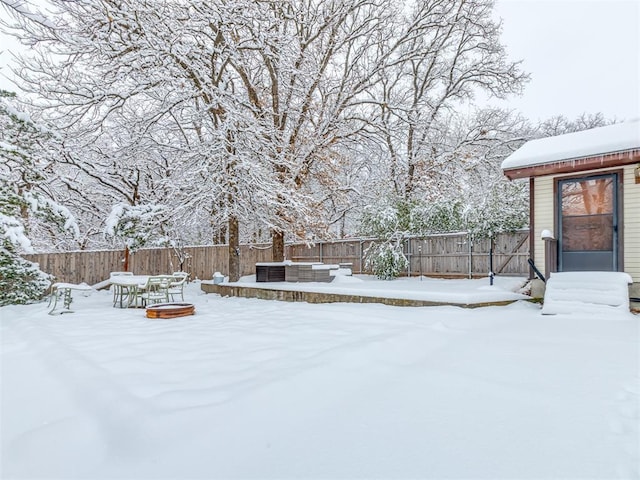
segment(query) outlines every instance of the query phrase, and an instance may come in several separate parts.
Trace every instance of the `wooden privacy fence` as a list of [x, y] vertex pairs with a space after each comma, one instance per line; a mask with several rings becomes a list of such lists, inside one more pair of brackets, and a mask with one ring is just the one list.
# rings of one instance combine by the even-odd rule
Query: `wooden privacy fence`
[[[41, 270], [54, 276], [56, 281], [74, 283], [84, 282], [93, 285], [109, 278], [110, 272], [123, 270], [124, 250], [106, 250], [104, 251], [80, 251], [60, 253], [46, 253], [23, 255], [26, 259], [39, 264]], [[191, 279], [211, 279], [215, 271], [228, 274], [228, 245], [223, 245], [211, 246], [187, 247], [181, 251], [181, 255], [186, 257], [181, 269], [190, 273]], [[179, 258], [173, 248], [156, 248], [152, 249], [141, 249], [129, 255], [129, 270], [140, 275], [148, 275], [170, 273], [181, 270]], [[255, 263], [272, 261], [271, 245], [244, 245], [240, 247], [241, 275], [255, 274]]]
[[[460, 233], [407, 239], [404, 243], [404, 252], [410, 263], [405, 274], [450, 277], [486, 276], [489, 271], [489, 239], [471, 241], [467, 233]], [[56, 281], [94, 285], [108, 278], [111, 271], [122, 271], [124, 251], [105, 250], [101, 251], [82, 251], [25, 255], [26, 259], [39, 264], [41, 270], [54, 275]], [[371, 273], [366, 267], [364, 258], [367, 250], [376, 240], [357, 239], [329, 242], [320, 242], [310, 246], [303, 244], [288, 244], [285, 249], [286, 259], [299, 262], [352, 263], [353, 273]], [[494, 242], [493, 270], [496, 275], [529, 276], [529, 268], [527, 261], [529, 254], [528, 230], [506, 234], [499, 234]], [[181, 269], [191, 274], [192, 279], [211, 279], [215, 271], [228, 275], [228, 245], [186, 247], [180, 253], [185, 259]], [[140, 249], [129, 257], [129, 271], [143, 275], [169, 273], [180, 270], [179, 256], [173, 248]], [[241, 275], [255, 274], [255, 263], [272, 261], [272, 250], [270, 245], [241, 245], [240, 252]]]
[[[419, 275], [432, 276], [470, 277], [485, 276], [490, 272], [489, 263], [490, 239], [476, 239], [472, 241], [468, 233], [457, 233], [405, 239], [403, 251], [410, 263], [405, 274], [413, 276]], [[287, 258], [293, 261], [306, 262], [341, 263], [346, 262], [352, 263], [354, 273], [371, 273], [366, 265], [365, 256], [367, 250], [376, 240], [344, 240], [346, 241], [322, 242], [309, 247], [303, 244], [294, 244], [287, 247]], [[493, 272], [497, 275], [529, 276], [529, 266], [527, 262], [529, 256], [529, 231], [519, 231], [518, 232], [498, 234], [494, 240], [493, 251]]]

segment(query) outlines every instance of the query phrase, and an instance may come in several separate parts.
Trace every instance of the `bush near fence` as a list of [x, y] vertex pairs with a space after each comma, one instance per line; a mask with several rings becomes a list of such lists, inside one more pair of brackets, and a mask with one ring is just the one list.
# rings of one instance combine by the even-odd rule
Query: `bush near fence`
[[[409, 267], [406, 274], [445, 277], [471, 277], [486, 276], [489, 271], [489, 239], [471, 241], [466, 233], [410, 238], [404, 242], [404, 252], [409, 260]], [[111, 271], [120, 271], [123, 267], [124, 250], [105, 250], [101, 251], [81, 251], [58, 253], [44, 253], [25, 255], [26, 259], [39, 264], [41, 270], [53, 275], [57, 281], [73, 283], [83, 282], [93, 285], [107, 279]], [[295, 262], [351, 263], [353, 273], [369, 273], [365, 267], [364, 256], [367, 249], [375, 240], [367, 239], [353, 239], [328, 242], [319, 242], [312, 245], [302, 244], [288, 244], [285, 249], [286, 258]], [[528, 230], [512, 233], [499, 234], [494, 241], [493, 270], [497, 275], [529, 276], [529, 268], [527, 261], [529, 254]], [[228, 275], [228, 245], [223, 245], [187, 247], [182, 251], [188, 255], [181, 269], [191, 274], [191, 279], [211, 279], [215, 271]], [[130, 255], [129, 270], [136, 274], [147, 275], [173, 272], [180, 269], [179, 259], [173, 248], [140, 249]], [[255, 245], [240, 245], [241, 276], [255, 274], [255, 263], [272, 261], [272, 250], [269, 244]]]

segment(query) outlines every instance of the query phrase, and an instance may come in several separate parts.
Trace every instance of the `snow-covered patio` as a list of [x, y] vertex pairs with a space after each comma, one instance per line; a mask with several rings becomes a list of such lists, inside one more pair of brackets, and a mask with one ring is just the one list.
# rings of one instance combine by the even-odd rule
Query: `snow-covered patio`
[[[222, 283], [218, 292], [212, 287], [213, 281], [203, 281], [203, 290], [218, 293], [224, 296], [231, 295], [234, 287], [239, 287], [238, 296], [255, 297], [252, 290], [268, 290], [280, 292], [301, 292], [321, 294], [320, 298], [300, 295], [295, 301], [303, 300], [312, 303], [325, 303], [321, 295], [327, 295], [329, 303], [337, 302], [353, 302], [357, 303], [373, 299], [373, 303], [384, 302], [392, 305], [397, 303], [386, 301], [390, 299], [398, 299], [407, 301], [405, 305], [421, 306], [426, 305], [487, 306], [493, 304], [505, 304], [531, 298], [523, 293], [526, 289], [526, 279], [521, 277], [495, 277], [492, 285], [488, 278], [476, 279], [452, 279], [446, 280], [429, 277], [403, 277], [390, 281], [382, 281], [371, 275], [353, 275], [335, 274], [331, 283], [315, 282], [256, 282], [256, 275], [242, 277], [238, 282]], [[273, 299], [284, 295], [274, 294]], [[268, 295], [260, 298], [272, 298]]]
[[[204, 295], [196, 282], [189, 285], [184, 299], [196, 305], [196, 315], [169, 320], [146, 319], [143, 310], [112, 308], [112, 295], [106, 291], [74, 296], [74, 313], [48, 317], [45, 304], [1, 308], [1, 478], [81, 478], [86, 479], [203, 478], [639, 478], [639, 317], [623, 312], [541, 316], [539, 306], [528, 302], [470, 310], [453, 307], [403, 308], [372, 304], [305, 304]], [[483, 284], [431, 280], [430, 288], [467, 295]], [[388, 291], [407, 288], [400, 281], [385, 283]]]

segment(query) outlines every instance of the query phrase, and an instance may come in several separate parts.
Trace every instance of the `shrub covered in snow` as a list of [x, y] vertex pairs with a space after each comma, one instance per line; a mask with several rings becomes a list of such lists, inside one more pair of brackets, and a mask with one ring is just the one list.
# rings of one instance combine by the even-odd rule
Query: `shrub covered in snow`
[[416, 210], [414, 203], [399, 200], [390, 205], [378, 207], [374, 206], [366, 206], [361, 221], [360, 230], [362, 234], [379, 239], [379, 241], [371, 245], [365, 252], [365, 264], [378, 278], [388, 280], [395, 278], [407, 267], [408, 262], [403, 252], [402, 241], [411, 231], [419, 227], [414, 224], [415, 220], [420, 218], [411, 214]]
[[6, 248], [0, 247], [0, 306], [15, 304], [27, 304], [40, 300], [51, 282], [51, 277], [38, 269], [38, 265], [24, 259]]
[[406, 269], [408, 265], [408, 261], [402, 250], [402, 243], [395, 243], [386, 242], [384, 243], [375, 243], [370, 246], [365, 253], [365, 264], [367, 268], [371, 269], [378, 278], [385, 280], [390, 280], [399, 276], [402, 271]]
[[40, 299], [50, 283], [50, 277], [39, 270], [38, 266], [20, 257], [19, 252], [33, 252], [31, 239], [29, 237], [29, 226], [35, 221], [69, 234], [77, 238], [79, 234], [78, 226], [68, 209], [60, 205], [50, 197], [44, 181], [45, 176], [43, 156], [47, 149], [46, 144], [52, 134], [36, 124], [13, 106], [14, 94], [0, 90], [0, 305], [29, 303]]

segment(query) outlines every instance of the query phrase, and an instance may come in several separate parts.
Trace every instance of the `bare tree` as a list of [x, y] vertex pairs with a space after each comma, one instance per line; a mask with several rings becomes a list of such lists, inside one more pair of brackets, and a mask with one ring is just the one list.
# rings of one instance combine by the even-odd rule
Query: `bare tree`
[[[162, 192], [173, 185], [176, 204], [189, 208], [196, 197], [215, 208], [211, 213], [220, 220], [228, 222], [230, 253], [237, 252], [239, 217], [255, 212], [256, 201], [269, 197], [275, 188], [263, 187], [270, 194], [256, 195], [256, 191], [268, 182], [267, 170], [258, 168], [262, 150], [246, 140], [255, 130], [252, 117], [234, 92], [238, 80], [229, 67], [229, 53], [221, 45], [221, 38], [232, 21], [225, 10], [224, 22], [211, 20], [221, 15], [207, 16], [206, 2], [186, 6], [180, 2], [113, 2], [78, 3], [52, 0], [58, 14], [55, 28], [32, 22], [20, 23], [19, 37], [25, 42], [38, 47], [34, 55], [23, 59], [18, 74], [44, 117], [64, 131], [69, 152], [65, 162], [77, 166], [84, 176], [131, 205], [147, 202], [158, 194], [158, 184], [163, 185]], [[238, 277], [237, 262], [230, 256], [231, 278]], [[158, 161], [166, 162], [164, 170], [158, 168]]]
[[441, 153], [447, 149], [446, 138], [448, 123], [457, 116], [457, 112], [466, 110], [478, 88], [493, 96], [500, 97], [519, 92], [528, 77], [518, 69], [518, 63], [507, 61], [505, 50], [499, 41], [500, 25], [492, 19], [493, 0], [460, 0], [450, 1], [428, 0], [407, 4], [408, 14], [397, 30], [387, 41], [396, 53], [391, 68], [385, 72], [378, 90], [374, 93], [379, 99], [378, 124], [380, 140], [387, 148], [395, 195], [408, 199], [429, 189], [430, 179], [443, 169], [447, 169], [450, 157]]
[[84, 206], [88, 217], [98, 217], [112, 201], [133, 205], [156, 204], [169, 197], [177, 206], [162, 224], [163, 231], [177, 231], [189, 217], [193, 231], [203, 232], [202, 222], [217, 240], [228, 239], [231, 279], [239, 278], [238, 248], [243, 224], [257, 232], [272, 230], [274, 259], [283, 259], [285, 237], [311, 239], [345, 231], [352, 206], [392, 186], [395, 194], [409, 198], [429, 190], [445, 170], [459, 162], [448, 126], [477, 87], [497, 96], [517, 92], [526, 78], [515, 63], [508, 63], [498, 37], [500, 28], [491, 18], [492, 0], [408, 0], [399, 4], [390, 0], [238, 0], [210, 1], [104, 0], [86, 2], [50, 1], [56, 21], [35, 22], [18, 14], [14, 32], [33, 49], [16, 71], [42, 117], [62, 130], [67, 153], [62, 161], [76, 176], [67, 175], [68, 190], [82, 192], [88, 184], [95, 186], [102, 201]]

